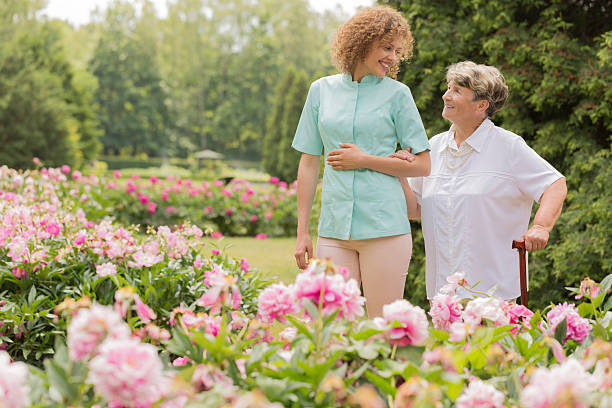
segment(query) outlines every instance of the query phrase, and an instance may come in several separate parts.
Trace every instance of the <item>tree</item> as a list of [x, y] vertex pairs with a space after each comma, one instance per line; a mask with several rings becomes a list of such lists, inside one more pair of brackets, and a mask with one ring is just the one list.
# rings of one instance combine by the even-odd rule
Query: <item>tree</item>
[[266, 172], [274, 176], [280, 177], [282, 170], [279, 161], [282, 149], [283, 133], [283, 121], [285, 114], [287, 98], [286, 97], [293, 84], [296, 74], [295, 67], [289, 66], [278, 85], [275, 94], [273, 101], [273, 109], [268, 122], [268, 130], [264, 137], [262, 164]]
[[297, 171], [301, 153], [292, 148], [291, 146], [308, 92], [309, 86], [308, 79], [304, 71], [297, 70], [294, 77], [288, 92], [285, 94], [284, 110], [280, 124], [281, 138], [279, 145], [280, 150], [278, 159], [279, 169], [278, 176], [287, 182], [291, 182], [297, 179]]
[[39, 157], [47, 165], [58, 165], [66, 163], [79, 166], [96, 155], [98, 148], [98, 127], [90, 104], [91, 90], [86, 84], [79, 82], [72, 67], [66, 58], [60, 38], [61, 32], [53, 24], [37, 22], [31, 18], [39, 7], [38, 2], [9, 3], [0, 6], [0, 15], [3, 21], [0, 41], [2, 45], [0, 53], [0, 135], [0, 143], [3, 147], [0, 153], [0, 162], [16, 168], [32, 167], [32, 157]]
[[[497, 124], [524, 137], [529, 144], [567, 177], [569, 192], [565, 210], [553, 232], [547, 249], [530, 256], [531, 293], [537, 307], [542, 307], [551, 301], [561, 301], [567, 292], [563, 286], [576, 286], [586, 273], [595, 279], [601, 279], [612, 270], [609, 260], [612, 252], [604, 237], [612, 235], [612, 205], [610, 201], [609, 168], [605, 163], [609, 159], [612, 128], [611, 54], [612, 36], [609, 23], [612, 19], [612, 2], [582, 0], [520, 1], [483, 0], [439, 1], [423, 0], [398, 1], [383, 1], [402, 10], [410, 22], [416, 42], [415, 54], [411, 62], [403, 66], [400, 79], [411, 87], [428, 133], [433, 135], [449, 127], [440, 116], [446, 69], [451, 63], [466, 60], [497, 66], [504, 74], [510, 89], [510, 97], [505, 108], [493, 119]], [[420, 270], [416, 282], [423, 280], [423, 255], [415, 250], [411, 267]], [[423, 302], [421, 292], [411, 289], [406, 291], [412, 300]], [[570, 264], [579, 265], [579, 274]], [[585, 178], [589, 179], [590, 186], [584, 186]], [[422, 245], [415, 239], [415, 249]]]
[[166, 104], [166, 97], [157, 63], [157, 45], [154, 38], [143, 35], [143, 30], [138, 31], [139, 25], [133, 6], [125, 2], [115, 1], [106, 11], [104, 23], [97, 45], [89, 65], [99, 84], [96, 94], [96, 101], [100, 108], [98, 116], [104, 132], [102, 139], [105, 152], [117, 154], [124, 151], [132, 154], [141, 153], [157, 156], [161, 155], [167, 149], [165, 131], [170, 122], [169, 113]]

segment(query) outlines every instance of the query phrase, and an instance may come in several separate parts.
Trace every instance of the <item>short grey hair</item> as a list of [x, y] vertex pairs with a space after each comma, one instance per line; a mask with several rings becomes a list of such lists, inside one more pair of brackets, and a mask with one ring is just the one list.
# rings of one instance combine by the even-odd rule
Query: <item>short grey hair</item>
[[477, 64], [471, 61], [465, 61], [449, 65], [446, 76], [447, 82], [453, 81], [458, 85], [472, 90], [474, 94], [474, 100], [486, 100], [490, 103], [486, 112], [487, 116], [491, 117], [503, 107], [507, 99], [509, 92], [505, 79], [499, 70], [495, 67], [482, 64]]

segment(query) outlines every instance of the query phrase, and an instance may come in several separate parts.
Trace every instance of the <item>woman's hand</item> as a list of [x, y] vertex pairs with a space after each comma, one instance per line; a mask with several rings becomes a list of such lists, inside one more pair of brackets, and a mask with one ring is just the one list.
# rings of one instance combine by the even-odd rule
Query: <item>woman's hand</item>
[[303, 234], [298, 234], [296, 245], [296, 249], [294, 254], [297, 264], [298, 268], [302, 269], [302, 270], [306, 268], [313, 257], [313, 248], [312, 241], [309, 235]]
[[530, 252], [539, 250], [544, 249], [548, 241], [549, 237], [549, 231], [545, 227], [538, 225], [534, 225], [523, 235], [522, 239], [525, 241], [525, 249]]
[[412, 162], [416, 159], [415, 155], [411, 153], [411, 148], [405, 148], [407, 149], [397, 151], [388, 157], [392, 158], [396, 158], [408, 161], [408, 162]]
[[350, 143], [342, 143], [339, 145], [341, 149], [334, 150], [329, 153], [327, 157], [327, 164], [331, 166], [335, 170], [352, 170], [362, 168], [364, 167], [362, 163], [367, 154], [354, 144]]

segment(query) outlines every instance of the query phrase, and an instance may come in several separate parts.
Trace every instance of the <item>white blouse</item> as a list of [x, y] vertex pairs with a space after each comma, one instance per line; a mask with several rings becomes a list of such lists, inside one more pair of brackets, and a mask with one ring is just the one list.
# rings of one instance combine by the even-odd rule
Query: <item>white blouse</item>
[[[463, 272], [468, 283], [473, 285], [479, 282], [475, 290], [486, 292], [497, 285], [494, 295], [507, 300], [520, 296], [518, 252], [511, 248], [512, 240], [521, 238], [528, 228], [533, 201], [539, 201], [543, 193], [549, 186], [563, 175], [542, 158], [517, 135], [495, 125], [487, 118], [472, 135], [458, 149], [453, 136], [453, 128], [431, 138], [431, 174], [427, 177], [417, 177], [408, 179], [421, 207], [421, 215], [426, 254], [426, 283], [428, 300], [433, 298], [446, 283], [446, 278], [456, 272]], [[456, 294], [461, 297], [474, 297], [469, 291], [459, 288]]]

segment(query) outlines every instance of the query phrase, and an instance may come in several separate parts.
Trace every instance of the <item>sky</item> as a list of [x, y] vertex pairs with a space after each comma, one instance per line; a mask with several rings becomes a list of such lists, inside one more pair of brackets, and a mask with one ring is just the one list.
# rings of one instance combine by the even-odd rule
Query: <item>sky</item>
[[[111, 0], [48, 0], [48, 5], [44, 11], [49, 17], [67, 20], [73, 24], [78, 25], [87, 23], [91, 12], [97, 7], [104, 9]], [[373, 4], [375, 0], [308, 0], [311, 6], [316, 10], [320, 12], [334, 8], [339, 4], [350, 16], [356, 11], [357, 7], [364, 6], [369, 6]], [[166, 6], [167, 0], [152, 0], [158, 10], [158, 15], [163, 16]]]

